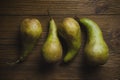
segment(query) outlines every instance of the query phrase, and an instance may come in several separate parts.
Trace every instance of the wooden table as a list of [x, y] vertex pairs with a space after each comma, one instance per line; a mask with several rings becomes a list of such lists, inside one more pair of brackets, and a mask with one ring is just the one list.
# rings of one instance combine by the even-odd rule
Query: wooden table
[[[120, 0], [0, 0], [0, 80], [120, 80]], [[97, 22], [101, 29], [102, 29], [104, 38], [108, 45], [110, 50], [110, 56], [108, 62], [104, 65], [100, 67], [95, 68], [93, 67], [91, 68], [84, 65], [85, 64], [83, 60], [83, 51], [86, 37], [83, 31], [83, 39], [82, 46], [78, 54], [72, 62], [68, 64], [64, 64], [61, 62], [57, 64], [52, 66], [48, 65], [45, 65], [41, 59], [41, 49], [43, 44], [46, 39], [48, 31], [48, 24], [49, 20], [48, 11], [49, 9], [50, 14], [54, 19], [55, 20], [57, 25], [66, 17], [72, 17], [77, 16], [80, 18], [87, 17]], [[25, 62], [18, 64], [14, 66], [10, 66], [4, 63], [9, 62], [16, 60], [18, 58], [20, 51], [19, 43], [20, 41], [19, 30], [19, 26], [21, 23], [21, 21], [26, 18], [35, 18], [39, 19], [41, 23], [43, 28], [43, 32], [42, 36], [31, 53], [25, 61]]]

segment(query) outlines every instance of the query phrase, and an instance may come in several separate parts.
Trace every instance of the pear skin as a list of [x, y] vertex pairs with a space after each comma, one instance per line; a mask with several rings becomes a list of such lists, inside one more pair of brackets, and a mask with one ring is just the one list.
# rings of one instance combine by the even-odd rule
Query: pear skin
[[80, 18], [80, 23], [84, 26], [87, 32], [87, 40], [84, 51], [85, 52], [85, 56], [87, 60], [90, 65], [102, 65], [106, 63], [108, 59], [109, 55], [109, 50], [107, 45], [103, 37], [103, 36], [102, 32], [100, 28], [93, 20], [86, 18], [82, 18], [81, 20]]
[[62, 46], [58, 37], [57, 32], [57, 28], [54, 20], [52, 19], [51, 18], [49, 25], [49, 32], [46, 40], [44, 44], [42, 49], [43, 57], [44, 58], [46, 62], [50, 63], [54, 63], [59, 61], [62, 57]]
[[42, 31], [42, 27], [39, 21], [40, 20], [33, 18], [35, 19], [30, 19], [28, 18], [23, 20], [21, 25], [20, 28], [21, 37], [22, 43], [21, 41], [22, 45], [22, 49], [20, 58], [14, 62], [10, 63], [7, 64], [16, 64], [20, 62], [24, 61], [24, 60], [32, 50], [37, 42], [37, 41], [41, 35]]
[[65, 18], [62, 23], [61, 26], [58, 27], [58, 30], [61, 37], [63, 37], [63, 38], [67, 44], [67, 50], [66, 54], [64, 58], [64, 62], [68, 62], [72, 60], [78, 52], [80, 48], [81, 44], [81, 31], [79, 23], [74, 19], [72, 18]]

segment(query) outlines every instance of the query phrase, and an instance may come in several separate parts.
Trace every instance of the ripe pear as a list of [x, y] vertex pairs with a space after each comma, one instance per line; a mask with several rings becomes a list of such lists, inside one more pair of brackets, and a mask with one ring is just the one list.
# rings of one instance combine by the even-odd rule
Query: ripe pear
[[49, 32], [46, 40], [43, 46], [42, 50], [43, 54], [43, 58], [44, 58], [46, 62], [50, 63], [54, 63], [59, 61], [62, 57], [62, 46], [58, 37], [57, 32], [57, 28], [54, 20], [52, 19], [51, 18], [49, 25]]
[[85, 51], [85, 56], [90, 65], [102, 65], [106, 63], [108, 59], [109, 55], [109, 50], [107, 45], [103, 37], [103, 36], [102, 32], [100, 28], [93, 20], [86, 18], [82, 18], [81, 20], [80, 18], [80, 23], [84, 26], [87, 32], [87, 40], [84, 51]]
[[81, 31], [79, 23], [74, 19], [72, 18], [65, 18], [62, 23], [61, 26], [58, 27], [58, 30], [61, 37], [63, 37], [63, 38], [67, 44], [67, 50], [66, 54], [64, 58], [64, 62], [68, 62], [72, 60], [78, 52], [80, 48], [81, 44]]
[[41, 35], [42, 31], [42, 27], [38, 19], [32, 18], [34, 19], [30, 19], [28, 18], [23, 20], [21, 25], [20, 28], [21, 37], [22, 43], [21, 41], [22, 46], [21, 44], [22, 48], [21, 55], [19, 59], [12, 63], [9, 64], [14, 64], [24, 61], [24, 60], [32, 50], [34, 47], [37, 41]]

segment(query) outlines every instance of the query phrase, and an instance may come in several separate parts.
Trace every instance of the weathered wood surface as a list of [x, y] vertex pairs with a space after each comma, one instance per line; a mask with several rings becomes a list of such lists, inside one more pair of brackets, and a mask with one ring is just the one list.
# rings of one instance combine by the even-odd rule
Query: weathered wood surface
[[[42, 0], [12, 0], [0, 0], [0, 80], [120, 80], [120, 4], [120, 0]], [[110, 57], [107, 63], [104, 65], [98, 68], [91, 68], [84, 65], [83, 56], [83, 47], [85, 43], [85, 39], [86, 37], [83, 31], [83, 39], [82, 46], [80, 50], [78, 55], [76, 57], [71, 63], [66, 65], [62, 63], [61, 62], [53, 66], [47, 65], [44, 64], [41, 59], [41, 49], [44, 42], [47, 36], [48, 30], [48, 23], [49, 19], [47, 10], [49, 9], [50, 13], [55, 20], [57, 25], [59, 26], [59, 23], [66, 17], [74, 17], [75, 15], [79, 17], [79, 18], [86, 17], [90, 18], [97, 22], [103, 32], [104, 38], [108, 45], [110, 49]], [[21, 21], [25, 18], [35, 18], [39, 19], [42, 25], [43, 29], [43, 33], [36, 46], [28, 57], [25, 62], [12, 66], [5, 64], [5, 62], [12, 61], [16, 60], [19, 55], [20, 51], [19, 42], [20, 41], [19, 36], [19, 27], [21, 23]]]
[[54, 15], [59, 15], [57, 14], [61, 15], [66, 14], [66, 15], [71, 14], [120, 14], [120, 4], [119, 6], [120, 0], [11, 0], [13, 1], [7, 0], [1, 0], [0, 3], [0, 14], [3, 15], [47, 15], [47, 9], [50, 9], [50, 13]]

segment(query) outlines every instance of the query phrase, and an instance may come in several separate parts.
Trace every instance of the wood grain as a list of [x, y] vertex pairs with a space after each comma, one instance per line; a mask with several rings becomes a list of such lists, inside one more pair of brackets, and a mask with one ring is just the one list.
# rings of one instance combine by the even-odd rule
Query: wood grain
[[65, 0], [42, 0], [44, 1], [40, 0], [14, 0], [10, 1], [2, 0], [0, 3], [1, 3], [0, 8], [0, 14], [3, 15], [46, 15], [48, 14], [47, 10], [49, 9], [49, 10], [52, 16], [53, 15], [61, 15], [66, 14], [64, 15], [73, 14], [120, 14], [120, 9], [119, 11], [120, 7], [120, 0], [114, 0], [116, 1], [112, 0], [74, 0], [76, 1], [72, 0], [73, 1]]
[[[120, 4], [120, 0], [43, 0], [45, 1], [39, 0], [11, 0], [13, 1], [7, 0], [0, 0], [0, 80], [120, 80]], [[86, 37], [83, 30], [82, 32], [83, 38], [82, 42], [82, 46], [78, 54], [72, 62], [68, 64], [65, 64], [61, 61], [58, 63], [54, 65], [45, 64], [41, 56], [41, 49], [43, 44], [46, 39], [48, 32], [48, 26], [49, 18], [47, 10], [49, 9], [50, 13], [50, 15], [54, 18], [57, 25], [58, 26], [59, 26], [62, 20], [66, 17], [72, 17], [77, 16], [80, 18], [86, 17], [90, 18], [96, 22], [100, 27], [103, 33], [104, 38], [109, 47], [110, 51], [110, 57], [108, 61], [105, 65], [96, 68], [94, 67], [90, 67], [86, 66], [83, 57], [84, 52], [83, 51], [86, 40]], [[26, 18], [37, 18], [41, 23], [43, 28], [43, 32], [41, 37], [35, 47], [31, 53], [23, 63], [18, 64], [14, 66], [10, 66], [4, 63], [9, 62], [16, 60], [20, 54], [20, 41], [19, 28], [22, 21], [22, 20]]]

